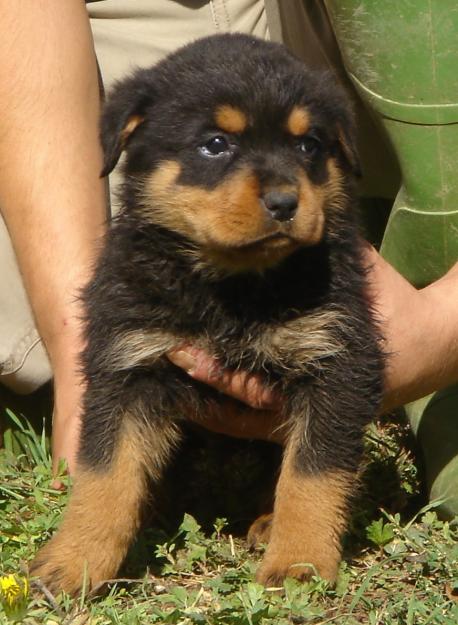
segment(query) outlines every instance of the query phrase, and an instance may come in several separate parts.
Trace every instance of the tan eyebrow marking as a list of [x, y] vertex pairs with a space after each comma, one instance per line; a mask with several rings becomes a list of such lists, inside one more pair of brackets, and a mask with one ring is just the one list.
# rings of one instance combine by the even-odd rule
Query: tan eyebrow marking
[[289, 133], [295, 136], [301, 136], [307, 133], [310, 128], [310, 115], [307, 109], [303, 107], [299, 106], [295, 106], [290, 113], [286, 123], [286, 127]]
[[215, 121], [219, 128], [225, 132], [230, 133], [243, 133], [248, 124], [247, 115], [238, 108], [231, 105], [220, 105], [215, 112]]

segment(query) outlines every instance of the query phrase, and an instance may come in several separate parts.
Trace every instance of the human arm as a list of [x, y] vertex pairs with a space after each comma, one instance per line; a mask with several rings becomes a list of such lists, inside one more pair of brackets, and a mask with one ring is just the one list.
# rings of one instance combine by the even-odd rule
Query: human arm
[[380, 321], [385, 340], [383, 347], [388, 356], [385, 374], [385, 394], [383, 406], [384, 413], [435, 391], [440, 390], [458, 381], [458, 262], [441, 278], [422, 289], [417, 290], [372, 248], [368, 247], [367, 258], [371, 267], [369, 275], [372, 289], [371, 298]]
[[70, 470], [74, 468], [78, 436], [80, 402], [83, 388], [78, 372], [78, 356], [82, 347], [79, 319], [81, 315], [78, 293], [89, 277], [96, 247], [95, 241], [103, 232], [106, 212], [104, 184], [99, 178], [102, 160], [98, 139], [99, 93], [96, 64], [87, 12], [83, 0], [67, 0], [60, 2], [49, 0], [21, 3], [0, 0], [2, 23], [0, 80], [0, 206], [11, 237], [30, 302], [54, 372], [55, 401], [53, 435], [54, 463], [61, 457], [66, 457]]

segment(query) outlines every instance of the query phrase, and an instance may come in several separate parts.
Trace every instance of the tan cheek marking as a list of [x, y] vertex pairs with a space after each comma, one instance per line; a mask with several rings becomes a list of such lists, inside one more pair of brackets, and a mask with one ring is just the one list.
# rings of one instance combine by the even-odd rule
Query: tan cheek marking
[[328, 180], [325, 186], [325, 190], [327, 197], [327, 202], [330, 207], [340, 210], [344, 210], [348, 205], [348, 197], [345, 192], [343, 186], [343, 175], [334, 158], [332, 158], [327, 162], [328, 176]]
[[142, 192], [140, 196], [141, 207], [146, 218], [154, 223], [175, 231], [185, 236], [192, 236], [193, 232], [189, 227], [185, 218], [185, 210], [178, 196], [180, 187], [176, 182], [181, 170], [181, 166], [177, 161], [163, 161], [158, 168], [146, 177], [146, 178], [141, 184], [141, 188]]
[[300, 182], [299, 189], [299, 210], [296, 219], [295, 227], [298, 235], [306, 244], [314, 244], [319, 242], [324, 235], [325, 213], [333, 210], [342, 211], [348, 208], [348, 197], [344, 190], [342, 173], [334, 158], [327, 161], [328, 179], [323, 186], [316, 186], [311, 183], [305, 174], [301, 173], [298, 177]]
[[321, 239], [324, 233], [324, 195], [323, 188], [313, 185], [304, 173], [300, 172], [298, 176], [299, 188], [299, 206], [293, 226], [293, 234], [306, 245], [312, 245], [318, 243]]
[[225, 132], [233, 134], [243, 133], [247, 127], [248, 123], [247, 117], [243, 111], [231, 105], [220, 105], [215, 112], [215, 121], [218, 127]]
[[217, 187], [209, 190], [203, 188], [176, 184], [176, 180], [179, 174], [179, 164], [173, 161], [163, 163], [150, 177], [145, 183], [144, 200], [145, 211], [153, 221], [178, 232], [203, 245], [211, 242], [225, 246], [245, 240], [259, 232], [263, 213], [259, 201], [259, 184], [255, 175], [248, 170], [241, 170]]
[[[213, 236], [217, 239], [221, 236], [223, 245], [237, 244], [257, 235], [260, 229], [263, 212], [259, 200], [260, 189], [258, 179], [248, 168], [238, 172], [219, 187], [214, 190], [212, 199], [213, 207], [221, 207], [213, 224]], [[209, 210], [212, 211], [212, 205]]]
[[246, 171], [240, 171], [214, 189], [209, 191], [200, 188], [184, 187], [177, 188], [177, 198], [184, 210], [188, 223], [194, 230], [195, 240], [204, 245], [210, 244], [225, 247], [242, 243], [258, 233], [262, 211], [259, 201], [259, 185], [255, 176]]
[[172, 161], [164, 163], [144, 181], [142, 202], [145, 217], [155, 223], [177, 232], [196, 243], [198, 249], [189, 251], [197, 266], [213, 267], [236, 272], [248, 268], [261, 271], [274, 264], [298, 246], [297, 242], [288, 246], [270, 245], [269, 248], [240, 253], [238, 248], [268, 233], [265, 212], [259, 200], [260, 192], [259, 182], [256, 175], [248, 167], [238, 171], [215, 188], [210, 190], [200, 187], [186, 186], [175, 183], [179, 172], [179, 164]]
[[292, 110], [288, 118], [286, 125], [287, 131], [291, 134], [295, 136], [301, 136], [307, 133], [310, 127], [310, 115], [308, 111], [304, 107], [295, 106]]

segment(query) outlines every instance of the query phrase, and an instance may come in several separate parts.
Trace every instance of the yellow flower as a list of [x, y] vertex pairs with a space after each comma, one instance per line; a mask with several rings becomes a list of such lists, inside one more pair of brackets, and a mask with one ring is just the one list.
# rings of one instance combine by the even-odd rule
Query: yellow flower
[[7, 617], [13, 620], [19, 620], [24, 617], [26, 613], [29, 588], [28, 580], [25, 578], [11, 574], [6, 576], [0, 577], [0, 602]]

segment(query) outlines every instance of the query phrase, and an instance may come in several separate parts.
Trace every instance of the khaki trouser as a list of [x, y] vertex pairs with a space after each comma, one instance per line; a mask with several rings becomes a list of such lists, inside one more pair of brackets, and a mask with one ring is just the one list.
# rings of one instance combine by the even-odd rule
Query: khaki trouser
[[[339, 55], [323, 4], [317, 0], [208, 0], [97, 0], [87, 4], [92, 27], [97, 55], [105, 89], [136, 66], [149, 66], [177, 47], [202, 36], [222, 32], [245, 32], [264, 38], [282, 41], [311, 67], [333, 67], [351, 90], [341, 65]], [[31, 392], [51, 378], [51, 371], [45, 350], [36, 330], [5, 225], [0, 217], [0, 381], [18, 392]], [[356, 107], [361, 136], [371, 141], [360, 141], [360, 150], [366, 173], [363, 191], [365, 195], [386, 196], [394, 192], [390, 163], [391, 156], [381, 142], [374, 146], [377, 129], [359, 103]], [[384, 170], [384, 177], [378, 174]]]

